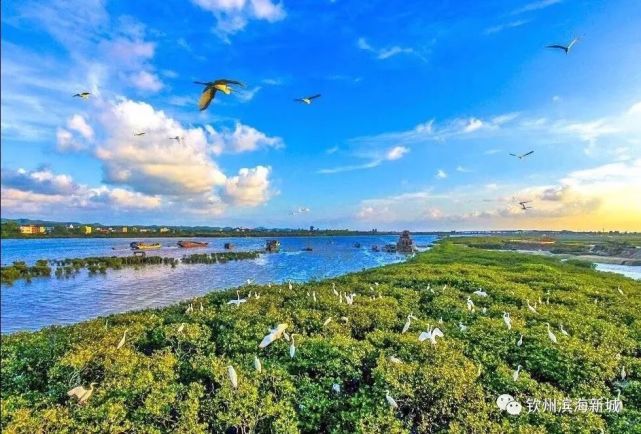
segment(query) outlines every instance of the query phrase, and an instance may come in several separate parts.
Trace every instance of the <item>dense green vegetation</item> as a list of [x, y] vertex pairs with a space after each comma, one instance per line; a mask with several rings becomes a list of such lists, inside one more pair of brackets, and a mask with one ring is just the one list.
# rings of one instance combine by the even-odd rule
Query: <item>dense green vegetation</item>
[[[447, 242], [402, 264], [388, 266], [327, 281], [298, 285], [248, 286], [240, 288], [241, 296], [259, 292], [237, 307], [227, 302], [237, 297], [235, 291], [213, 293], [171, 307], [122, 314], [65, 327], [51, 327], [35, 333], [19, 333], [2, 337], [2, 408], [1, 427], [6, 433], [76, 432], [281, 433], [419, 433], [438, 432], [467, 433], [641, 433], [641, 282], [544, 257], [475, 249]], [[528, 413], [526, 399], [598, 398], [613, 399], [620, 390], [622, 413]], [[262, 338], [278, 323], [287, 323], [296, 345], [295, 357], [290, 358], [289, 342], [279, 339], [263, 350], [257, 347]], [[525, 408], [517, 417], [500, 411], [495, 403], [498, 394], [511, 393]], [[94, 393], [83, 406], [67, 396], [69, 388], [96, 382]], [[444, 333], [435, 346], [418, 340], [418, 334], [436, 324]], [[334, 282], [338, 291], [357, 294], [352, 305], [340, 301], [331, 288]], [[234, 388], [228, 376], [229, 364], [237, 371], [238, 385]], [[417, 317], [406, 334], [401, 331], [409, 313]], [[559, 343], [555, 344], [548, 338], [546, 325], [549, 321]], [[503, 311], [511, 313], [512, 330], [503, 323]], [[386, 390], [399, 403], [394, 410], [386, 400]], [[254, 356], [262, 361], [262, 373], [254, 369]], [[517, 365], [524, 367], [516, 382], [512, 377]], [[473, 313], [465, 307], [468, 296], [475, 304]], [[128, 330], [126, 344], [117, 350], [124, 331]], [[537, 314], [527, 309], [527, 300], [536, 305]], [[472, 294], [481, 287], [488, 297]], [[389, 359], [393, 355], [403, 362], [399, 364]], [[338, 393], [331, 389], [334, 384], [341, 385]], [[621, 380], [623, 366], [628, 376]], [[561, 324], [569, 335], [560, 333]]]
[[34, 277], [50, 277], [52, 272], [50, 265], [55, 265], [55, 277], [72, 277], [82, 269], [86, 269], [92, 274], [99, 273], [104, 274], [109, 269], [120, 269], [126, 267], [137, 267], [149, 265], [167, 265], [175, 268], [180, 262], [188, 264], [207, 264], [224, 263], [230, 261], [254, 259], [261, 253], [253, 251], [245, 252], [237, 252], [223, 252], [207, 254], [198, 254], [186, 255], [180, 260], [176, 258], [156, 256], [124, 256], [73, 258], [49, 261], [44, 259], [38, 260], [34, 266], [28, 266], [24, 261], [17, 261], [7, 267], [0, 267], [2, 283], [11, 283], [19, 279], [30, 279]]

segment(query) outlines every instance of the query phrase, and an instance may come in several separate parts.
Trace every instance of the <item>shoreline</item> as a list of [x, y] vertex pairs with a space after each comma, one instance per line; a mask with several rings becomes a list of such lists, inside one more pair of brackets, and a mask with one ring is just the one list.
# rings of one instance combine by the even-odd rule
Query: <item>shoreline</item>
[[493, 250], [505, 252], [514, 252], [547, 257], [563, 260], [574, 259], [589, 262], [595, 264], [599, 263], [604, 264], [631, 266], [635, 267], [637, 266], [641, 266], [641, 260], [612, 256], [586, 255], [578, 255], [563, 253], [554, 253], [544, 250], [511, 249], [485, 249], [488, 250]]

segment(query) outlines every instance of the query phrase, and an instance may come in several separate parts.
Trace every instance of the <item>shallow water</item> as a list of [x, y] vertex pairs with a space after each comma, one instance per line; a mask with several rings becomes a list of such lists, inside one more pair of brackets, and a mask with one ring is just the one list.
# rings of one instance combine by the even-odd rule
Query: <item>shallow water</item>
[[620, 265], [614, 264], [608, 264], [596, 263], [596, 269], [600, 271], [617, 273], [637, 280], [641, 280], [641, 266]]
[[[238, 286], [251, 279], [260, 284], [290, 280], [301, 282], [326, 278], [402, 261], [403, 255], [371, 252], [370, 246], [396, 242], [397, 236], [351, 236], [347, 237], [281, 237], [281, 253], [263, 255], [255, 260], [233, 261], [223, 264], [181, 264], [174, 268], [162, 265], [151, 265], [135, 269], [108, 270], [106, 275], [90, 275], [85, 271], [72, 278], [35, 278], [29, 283], [23, 280], [17, 281], [12, 286], [2, 285], [0, 327], [3, 334], [23, 330], [34, 330], [54, 324], [69, 324], [99, 316], [139, 309], [164, 306], [212, 291]], [[31, 264], [40, 259], [57, 259], [93, 256], [131, 256], [129, 244], [133, 239], [91, 239], [58, 239], [2, 240], [2, 265], [21, 259]], [[199, 239], [211, 243], [206, 249], [181, 249], [176, 247], [177, 238], [155, 238], [151, 240], [136, 240], [161, 242], [163, 249], [149, 251], [148, 255], [181, 257], [186, 254], [222, 251], [225, 242], [232, 242], [237, 250], [263, 250], [266, 238], [219, 238]], [[426, 246], [435, 240], [435, 236], [414, 236], [417, 246]], [[313, 248], [313, 252], [304, 252], [300, 250], [308, 246]], [[362, 249], [355, 248], [353, 243], [361, 243]]]

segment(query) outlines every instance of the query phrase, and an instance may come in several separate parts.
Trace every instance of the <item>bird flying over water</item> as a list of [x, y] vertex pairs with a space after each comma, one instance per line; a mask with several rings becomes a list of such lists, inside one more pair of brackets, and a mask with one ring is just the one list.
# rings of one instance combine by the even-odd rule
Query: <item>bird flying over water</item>
[[569, 52], [572, 48], [579, 40], [579, 38], [578, 37], [573, 39], [570, 43], [566, 45], [558, 44], [554, 44], [546, 46], [546, 48], [559, 49], [564, 51], [566, 55], [570, 53]]
[[217, 91], [220, 91], [228, 95], [232, 93], [232, 85], [237, 85], [245, 88], [245, 85], [239, 81], [227, 79], [219, 79], [212, 82], [204, 82], [196, 81], [193, 83], [204, 85], [205, 87], [198, 102], [199, 110], [206, 110], [213, 100]]
[[301, 102], [309, 105], [310, 104], [312, 103], [313, 99], [319, 98], [321, 95], [319, 94], [314, 95], [300, 98], [298, 98], [293, 100], [297, 102]]
[[79, 97], [83, 99], [88, 99], [90, 97], [91, 93], [84, 91], [86, 92], [77, 93], [72, 96], [75, 97]]
[[529, 155], [533, 154], [534, 152], [533, 150], [523, 154], [518, 154], [510, 153], [509, 155], [513, 156], [519, 159], [520, 160]]

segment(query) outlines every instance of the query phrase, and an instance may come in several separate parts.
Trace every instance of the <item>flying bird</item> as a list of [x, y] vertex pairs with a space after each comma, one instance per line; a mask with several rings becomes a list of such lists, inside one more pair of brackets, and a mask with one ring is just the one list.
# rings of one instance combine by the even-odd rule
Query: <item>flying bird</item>
[[525, 210], [533, 208], [534, 207], [528, 206], [526, 206], [527, 203], [531, 203], [531, 201], [522, 201], [518, 203], [520, 204], [522, 210]]
[[84, 91], [86, 92], [77, 93], [72, 96], [75, 97], [79, 97], [83, 99], [88, 99], [90, 97], [91, 93]]
[[566, 55], [569, 54], [569, 53], [572, 48], [579, 40], [578, 36], [572, 40], [569, 44], [565, 45], [558, 44], [554, 44], [546, 46], [546, 48], [559, 49], [564, 51]]
[[141, 136], [146, 134], [146, 132], [144, 131], [140, 131], [142, 132], [134, 132], [133, 135], [136, 136]]
[[510, 153], [509, 155], [513, 156], [519, 159], [520, 160], [534, 153], [534, 151], [533, 150], [523, 154], [518, 154]]
[[[233, 304], [237, 306], [238, 306], [242, 303], [244, 303], [248, 300], [244, 299], [241, 299], [240, 296], [239, 291], [235, 291], [237, 292], [237, 299], [235, 300], [231, 300], [226, 304]], [[193, 308], [192, 306], [192, 310], [193, 312]]]
[[175, 140], [179, 143], [181, 143], [183, 138], [179, 136], [174, 136], [176, 137], [170, 137], [167, 139], [171, 140]]
[[313, 100], [320, 97], [321, 96], [320, 94], [316, 94], [316, 95], [309, 96], [300, 98], [294, 99], [294, 101], [303, 103], [308, 104], [308, 105], [312, 103]]
[[198, 102], [199, 110], [203, 111], [208, 108], [208, 107], [213, 100], [217, 91], [220, 91], [228, 95], [232, 93], [232, 87], [234, 84], [245, 88], [245, 85], [239, 81], [226, 79], [219, 79], [212, 82], [204, 82], [196, 81], [193, 83], [204, 85], [205, 87]]
[[78, 400], [79, 404], [84, 404], [89, 398], [92, 394], [94, 389], [94, 385], [98, 383], [91, 383], [89, 389], [85, 389], [82, 385], [77, 386], [73, 388], [67, 392], [68, 396], [75, 396]]
[[281, 323], [271, 330], [269, 334], [265, 336], [259, 345], [259, 348], [265, 348], [273, 342], [283, 336], [285, 329], [289, 326], [285, 323]]

